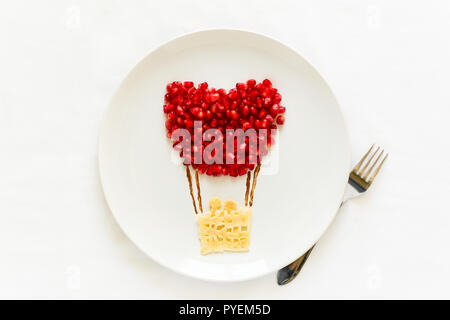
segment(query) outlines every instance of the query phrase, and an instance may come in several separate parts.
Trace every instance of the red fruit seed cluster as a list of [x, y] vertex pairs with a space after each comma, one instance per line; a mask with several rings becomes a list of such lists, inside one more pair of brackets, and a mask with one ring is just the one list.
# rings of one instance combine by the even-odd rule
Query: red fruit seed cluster
[[[261, 84], [250, 78], [246, 83], [237, 83], [236, 88], [228, 91], [221, 89], [208, 88], [208, 84], [204, 82], [195, 87], [193, 82], [173, 82], [167, 85], [167, 92], [165, 96], [165, 104], [162, 109], [166, 115], [166, 123], [167, 135], [170, 139], [174, 130], [182, 128], [187, 130], [194, 136], [194, 121], [198, 120], [202, 121], [202, 132], [214, 128], [219, 129], [225, 138], [226, 129], [236, 129], [240, 128], [244, 130], [255, 129], [258, 134], [257, 138], [259, 142], [267, 138], [265, 145], [270, 146], [275, 142], [271, 135], [271, 129], [276, 130], [278, 125], [284, 124], [285, 107], [280, 105], [281, 97], [276, 88], [272, 88], [272, 83], [266, 78]], [[234, 154], [226, 154], [226, 145], [224, 141], [223, 164], [207, 164], [203, 159], [201, 164], [192, 164], [193, 168], [198, 170], [198, 172], [213, 176], [229, 175], [233, 177], [246, 174], [248, 170], [253, 170], [255, 162], [260, 163], [261, 157], [267, 154], [267, 149], [258, 147], [255, 154], [249, 153], [249, 140], [246, 136], [245, 145], [237, 146], [235, 141]], [[237, 148], [246, 148], [245, 164], [237, 164], [236, 159]], [[181, 150], [180, 155], [185, 159], [189, 157], [193, 160], [193, 154], [184, 155]], [[267, 137], [258, 133], [260, 129], [267, 129]], [[202, 150], [208, 145], [211, 141], [203, 141]], [[235, 160], [233, 164], [229, 164], [231, 158]], [[174, 147], [180, 142], [175, 140]], [[194, 146], [192, 140], [192, 152], [194, 152]]]

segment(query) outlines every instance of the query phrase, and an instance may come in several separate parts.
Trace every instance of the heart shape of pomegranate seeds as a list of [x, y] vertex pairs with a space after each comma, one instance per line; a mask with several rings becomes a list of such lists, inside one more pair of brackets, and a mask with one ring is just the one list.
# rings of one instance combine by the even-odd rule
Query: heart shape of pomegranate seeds
[[[256, 163], [260, 163], [262, 157], [268, 153], [268, 147], [274, 144], [273, 136], [276, 132], [278, 125], [283, 125], [285, 120], [285, 107], [279, 105], [282, 98], [277, 89], [273, 87], [271, 81], [266, 79], [259, 83], [251, 79], [244, 83], [237, 83], [235, 88], [228, 90], [222, 89], [208, 88], [208, 83], [204, 82], [195, 87], [193, 82], [187, 81], [183, 83], [177, 81], [167, 84], [163, 110], [166, 115], [165, 126], [167, 130], [167, 136], [174, 141], [173, 147], [180, 152], [185, 164], [191, 164], [199, 173], [214, 176], [229, 175], [234, 177], [246, 174], [248, 170], [253, 170]], [[212, 163], [210, 158], [216, 156], [215, 151], [208, 153], [208, 146], [217, 140], [218, 135], [225, 137], [222, 142], [220, 160]], [[228, 140], [229, 131], [240, 129], [245, 133], [254, 132], [254, 135], [247, 135], [238, 146], [238, 139]], [[193, 137], [197, 137], [201, 143], [195, 143], [195, 138], [189, 140], [188, 151], [182, 146], [182, 138], [176, 133], [183, 129]], [[227, 141], [233, 141], [233, 148], [231, 153], [227, 147]], [[246, 158], [239, 160], [238, 151], [244, 152]], [[213, 139], [207, 135], [212, 132]], [[195, 157], [196, 152], [201, 157]], [[216, 129], [212, 131], [208, 129]]]

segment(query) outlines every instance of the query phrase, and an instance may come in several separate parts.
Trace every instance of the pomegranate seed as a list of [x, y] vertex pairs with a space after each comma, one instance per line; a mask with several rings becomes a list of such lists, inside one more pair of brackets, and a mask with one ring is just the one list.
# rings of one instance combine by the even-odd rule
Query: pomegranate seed
[[255, 86], [256, 85], [256, 81], [253, 79], [251, 79], [247, 81], [247, 86], [251, 88]]
[[281, 116], [278, 116], [276, 120], [277, 124], [282, 125], [283, 125], [285, 121], [285, 117], [283, 115], [279, 115]]
[[266, 88], [262, 91], [261, 95], [264, 99], [271, 96], [270, 88]]
[[240, 117], [244, 117], [244, 118], [248, 116], [250, 112], [250, 108], [246, 105], [242, 108], [240, 115], [242, 116]]
[[236, 100], [238, 99], [238, 95], [236, 89], [231, 89], [228, 94], [228, 97], [232, 100]]
[[272, 84], [270, 80], [266, 79], [264, 79], [262, 83], [264, 85], [262, 86], [271, 87], [272, 85]]
[[267, 107], [271, 105], [272, 99], [269, 97], [268, 97], [264, 99], [264, 106]]
[[238, 172], [236, 167], [230, 167], [229, 170], [229, 175], [233, 177], [237, 177], [238, 176]]
[[213, 104], [210, 108], [210, 110], [213, 114], [214, 113], [218, 112], [218, 108], [217, 104]]
[[220, 96], [219, 93], [214, 93], [209, 95], [210, 99], [211, 102], [215, 102], [219, 100]]
[[254, 89], [256, 90], [252, 90], [249, 95], [250, 98], [254, 100], [259, 94], [258, 90]]
[[167, 119], [172, 121], [173, 120], [177, 117], [176, 116], [174, 112], [172, 111], [173, 112], [169, 112], [167, 115]]
[[240, 91], [243, 90], [247, 89], [246, 88], [246, 84], [244, 83], [237, 83], [236, 85], [236, 89]]
[[261, 108], [263, 104], [263, 102], [261, 98], [257, 98], [256, 103], [257, 108]]
[[277, 104], [273, 104], [270, 108], [270, 113], [272, 116], [276, 116], [276, 115], [279, 111], [279, 105]]
[[264, 109], [261, 109], [258, 115], [259, 119], [264, 119], [266, 117], [267, 113], [268, 112]]
[[238, 170], [239, 170], [239, 175], [241, 176], [246, 174], [247, 172], [247, 168], [244, 166], [240, 166]]
[[220, 176], [222, 172], [222, 166], [220, 165], [215, 164], [217, 165], [213, 165], [213, 175], [216, 176]]
[[173, 85], [169, 92], [172, 96], [177, 94], [179, 90], [178, 87], [174, 86]]
[[184, 113], [184, 111], [182, 107], [181, 106], [177, 106], [176, 111], [177, 115], [182, 116]]
[[281, 113], [285, 113], [286, 109], [285, 107], [281, 106], [279, 107], [279, 111], [277, 112]]
[[238, 127], [238, 121], [236, 120], [231, 120], [228, 125], [230, 128], [230, 129], [234, 129], [234, 128]]
[[198, 107], [194, 107], [190, 109], [191, 114], [195, 117], [197, 117], [199, 112], [202, 110]]
[[267, 129], [269, 124], [268, 123], [267, 119], [263, 119], [261, 122], [261, 128], [263, 129]]
[[282, 98], [280, 94], [278, 93], [277, 92], [274, 96], [273, 101], [274, 104], [276, 104], [280, 103]]
[[242, 128], [244, 131], [250, 129], [252, 126], [250, 122], [247, 121], [242, 124]]
[[192, 88], [194, 84], [192, 84], [194, 83], [190, 81], [186, 81], [185, 83], [184, 81], [184, 87], [187, 89]]

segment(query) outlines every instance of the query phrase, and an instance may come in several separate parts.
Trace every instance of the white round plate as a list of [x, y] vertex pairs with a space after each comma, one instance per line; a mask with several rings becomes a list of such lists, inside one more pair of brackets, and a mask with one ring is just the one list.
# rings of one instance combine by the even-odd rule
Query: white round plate
[[[149, 54], [130, 72], [114, 95], [102, 122], [99, 146], [99, 166], [104, 192], [112, 213], [127, 236], [147, 255], [164, 266], [182, 274], [207, 280], [236, 281], [258, 277], [283, 267], [306, 252], [321, 236], [334, 218], [340, 204], [348, 178], [350, 159], [350, 150], [345, 123], [335, 97], [326, 82], [312, 66], [296, 52], [271, 38], [250, 32], [231, 30], [208, 30], [182, 36], [163, 45]], [[209, 82], [210, 87], [230, 89], [238, 82], [243, 82], [251, 78], [261, 81], [269, 77], [282, 96], [282, 103], [286, 108], [286, 122], [278, 135], [277, 154], [261, 172], [255, 192], [249, 252], [201, 255], [195, 216], [183, 167], [173, 161], [172, 146], [166, 137], [163, 107], [166, 84], [173, 81]], [[245, 191], [245, 176], [238, 178], [224, 177], [216, 178], [200, 175], [204, 207], [212, 196], [235, 200], [242, 205]]]

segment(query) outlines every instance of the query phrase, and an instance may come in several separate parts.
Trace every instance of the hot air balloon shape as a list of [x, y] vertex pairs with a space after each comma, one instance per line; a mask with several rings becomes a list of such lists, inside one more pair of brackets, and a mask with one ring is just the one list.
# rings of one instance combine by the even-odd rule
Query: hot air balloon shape
[[[274, 137], [279, 126], [284, 124], [285, 107], [281, 106], [281, 95], [268, 78], [259, 83], [251, 79], [244, 83], [237, 83], [235, 88], [229, 90], [210, 88], [206, 82], [200, 83], [197, 87], [190, 81], [169, 83], [166, 87], [165, 102], [163, 108], [166, 118], [165, 124], [167, 136], [172, 142], [172, 146], [179, 154], [185, 167], [189, 188], [189, 192], [197, 218], [202, 254], [227, 251], [247, 251], [249, 247], [250, 221], [255, 189], [261, 166], [261, 161], [275, 142]], [[225, 201], [222, 208], [222, 201], [218, 198], [214, 198], [209, 201], [209, 210], [204, 213], [199, 175], [236, 177], [247, 175], [243, 206], [238, 209], [236, 202], [231, 200]], [[194, 194], [193, 177], [194, 175], [197, 197]]]

